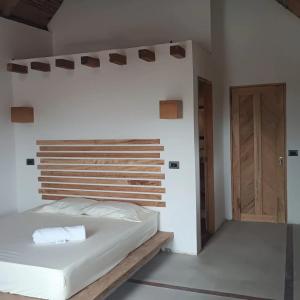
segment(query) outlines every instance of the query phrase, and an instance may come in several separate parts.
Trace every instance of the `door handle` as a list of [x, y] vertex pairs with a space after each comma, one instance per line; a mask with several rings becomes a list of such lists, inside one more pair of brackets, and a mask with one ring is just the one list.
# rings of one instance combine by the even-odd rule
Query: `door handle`
[[284, 162], [284, 158], [285, 157], [281, 156], [279, 158], [279, 165], [281, 165], [282, 166]]

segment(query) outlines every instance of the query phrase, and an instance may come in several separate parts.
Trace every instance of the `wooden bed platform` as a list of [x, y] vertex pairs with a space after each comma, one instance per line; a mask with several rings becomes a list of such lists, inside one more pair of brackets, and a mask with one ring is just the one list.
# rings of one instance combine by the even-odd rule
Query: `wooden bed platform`
[[[173, 233], [159, 231], [159, 232], [131, 253], [119, 264], [105, 275], [69, 299], [72, 300], [101, 300], [106, 298], [116, 289], [130, 278], [137, 271], [151, 260], [155, 256], [159, 253], [160, 249], [169, 241], [173, 238]], [[35, 300], [38, 298], [32, 298], [23, 296], [4, 293], [0, 293], [0, 300]]]

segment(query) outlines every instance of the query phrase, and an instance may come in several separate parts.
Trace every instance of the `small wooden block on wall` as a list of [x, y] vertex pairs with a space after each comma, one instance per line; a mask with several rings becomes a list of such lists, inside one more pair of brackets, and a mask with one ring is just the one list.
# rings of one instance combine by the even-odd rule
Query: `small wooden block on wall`
[[11, 107], [11, 122], [18, 123], [33, 123], [34, 121], [34, 109], [31, 107]]
[[124, 55], [123, 55], [116, 53], [110, 53], [109, 56], [109, 61], [112, 63], [119, 65], [126, 65], [127, 63], [127, 57]]
[[100, 59], [95, 57], [86, 56], [82, 56], [81, 59], [81, 64], [92, 68], [96, 68], [100, 67]]
[[178, 45], [172, 45], [174, 46], [170, 46], [170, 55], [176, 58], [180, 59], [185, 58], [186, 54], [186, 52], [184, 48]]
[[28, 67], [25, 65], [21, 65], [13, 63], [8, 63], [7, 66], [7, 71], [10, 72], [18, 73], [23, 74], [27, 74], [28, 72]]
[[183, 105], [182, 100], [162, 100], [164, 101], [160, 101], [160, 119], [178, 119], [183, 118]]
[[74, 70], [75, 66], [74, 61], [69, 60], [65, 59], [56, 59], [55, 62], [56, 67], [72, 70]]

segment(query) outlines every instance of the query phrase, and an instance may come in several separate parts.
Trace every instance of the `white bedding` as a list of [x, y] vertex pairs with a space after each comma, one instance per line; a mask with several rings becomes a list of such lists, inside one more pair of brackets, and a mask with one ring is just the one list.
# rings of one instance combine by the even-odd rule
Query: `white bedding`
[[[67, 299], [108, 272], [122, 260], [132, 251], [156, 233], [158, 220], [157, 214], [153, 212], [144, 222], [132, 222], [116, 220], [105, 218], [95, 218], [84, 216], [71, 216], [52, 214], [43, 214], [30, 211], [0, 219], [0, 291], [5, 292], [44, 299], [59, 300]], [[82, 224], [86, 227], [87, 235], [87, 240], [82, 242], [71, 242], [66, 244], [46, 246], [35, 245], [32, 240], [32, 232], [40, 227], [73, 226]]]

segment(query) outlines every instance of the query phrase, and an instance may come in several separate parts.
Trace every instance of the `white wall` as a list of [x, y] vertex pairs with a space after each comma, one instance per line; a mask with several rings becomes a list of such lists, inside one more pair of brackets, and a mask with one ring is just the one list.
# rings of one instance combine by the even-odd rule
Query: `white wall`
[[0, 215], [9, 213], [17, 209], [17, 203], [15, 193], [15, 166], [13, 125], [10, 121], [10, 108], [12, 101], [12, 95], [11, 76], [6, 70], [6, 65], [11, 59], [16, 58], [33, 57], [37, 55], [47, 55], [51, 54], [51, 33], [40, 30], [2, 18], [0, 18], [0, 92], [0, 166], [0, 188], [1, 192], [0, 203]]
[[95, 0], [65, 0], [56, 14], [49, 24], [49, 28], [54, 37], [54, 52], [56, 55], [69, 53], [76, 53], [109, 49], [135, 47], [143, 45], [150, 45], [162, 43], [167, 43], [171, 41], [193, 40], [206, 49], [210, 49], [210, 0], [154, 0], [150, 1], [146, 0], [128, 0], [124, 1], [116, 0], [103, 1]]
[[[167, 208], [159, 209], [161, 213], [161, 229], [175, 232], [175, 239], [172, 246], [174, 251], [193, 254], [197, 254], [197, 240], [196, 181], [194, 133], [194, 83], [192, 43], [189, 41], [182, 44], [186, 47], [187, 55], [186, 59], [177, 59], [169, 55], [169, 44], [154, 46], [157, 58], [156, 62], [148, 63], [138, 59], [136, 48], [123, 50], [128, 59], [128, 66], [117, 66], [108, 62], [108, 51], [98, 52], [101, 62], [101, 69], [91, 69], [80, 65], [80, 55], [65, 56], [75, 59], [75, 71], [68, 71], [54, 67], [54, 58], [45, 59], [52, 64], [52, 70], [48, 75], [33, 71], [26, 75], [15, 75], [13, 79], [14, 97], [14, 105], [21, 105], [26, 104], [34, 106], [36, 119], [34, 124], [25, 126], [21, 124], [16, 126], [17, 188], [19, 209], [24, 210], [42, 203], [38, 194], [37, 170], [35, 166], [30, 168], [25, 166], [26, 158], [35, 157], [37, 149], [35, 145], [36, 139], [72, 139], [91, 138], [95, 139], [110, 138], [160, 138], [165, 150], [163, 156], [167, 164], [169, 160], [179, 160], [181, 166], [179, 170], [171, 170], [165, 168], [166, 177], [165, 184], [167, 190], [165, 197]], [[183, 99], [183, 119], [175, 120], [159, 120], [159, 101], [163, 99]], [[202, 77], [209, 77], [208, 68], [203, 65]], [[199, 63], [204, 62], [202, 58]]]
[[[218, 58], [218, 66], [215, 73], [222, 91], [224, 111], [223, 119], [224, 155], [224, 172], [226, 216], [229, 220], [232, 215], [230, 169], [230, 133], [229, 86], [287, 82], [287, 149], [300, 149], [300, 136], [299, 132], [300, 124], [299, 114], [300, 110], [300, 54], [300, 20], [273, 0], [213, 0], [213, 20], [213, 37], [216, 32], [217, 43], [213, 47], [214, 57]], [[299, 183], [300, 167], [300, 158], [288, 158], [287, 173], [288, 187], [288, 221], [292, 223], [300, 223], [300, 187]]]

